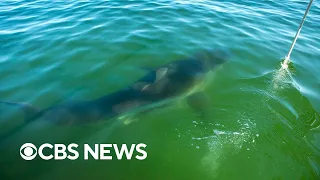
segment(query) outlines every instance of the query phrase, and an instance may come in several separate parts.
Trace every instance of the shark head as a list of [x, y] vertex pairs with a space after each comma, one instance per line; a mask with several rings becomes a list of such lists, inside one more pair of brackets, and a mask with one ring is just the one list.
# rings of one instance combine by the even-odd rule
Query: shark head
[[226, 50], [221, 49], [217, 49], [209, 50], [207, 49], [195, 55], [195, 59], [196, 59], [202, 62], [205, 67], [210, 70], [226, 62], [230, 58], [231, 54]]
[[191, 82], [194, 81], [198, 81], [198, 79], [202, 79], [205, 75], [205, 73], [212, 70], [216, 67], [223, 64], [224, 63], [229, 59], [230, 55], [230, 54], [227, 50], [217, 49], [211, 50], [206, 49], [199, 52], [193, 56], [189, 59], [175, 62], [169, 65], [166, 69], [165, 77], [166, 77], [175, 82], [176, 81], [187, 81]]

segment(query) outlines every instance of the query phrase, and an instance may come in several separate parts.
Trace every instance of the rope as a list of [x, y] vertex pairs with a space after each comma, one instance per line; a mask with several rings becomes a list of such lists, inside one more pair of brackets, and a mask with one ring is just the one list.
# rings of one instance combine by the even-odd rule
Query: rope
[[310, 0], [309, 4], [306, 10], [302, 20], [300, 24], [299, 28], [292, 43], [289, 51], [286, 57], [285, 58], [283, 65], [283, 66], [287, 67], [288, 65], [288, 64], [290, 57], [291, 53], [296, 42], [302, 28], [304, 22], [306, 18], [307, 14], [308, 13], [310, 8], [313, 1], [314, 0]]

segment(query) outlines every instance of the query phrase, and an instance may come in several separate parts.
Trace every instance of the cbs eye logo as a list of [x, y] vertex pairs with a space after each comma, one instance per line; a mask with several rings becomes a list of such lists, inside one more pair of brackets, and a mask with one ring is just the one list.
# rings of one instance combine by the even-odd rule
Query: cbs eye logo
[[35, 145], [31, 143], [26, 143], [22, 145], [20, 149], [20, 154], [23, 159], [27, 160], [31, 160], [35, 158], [37, 154], [37, 149]]

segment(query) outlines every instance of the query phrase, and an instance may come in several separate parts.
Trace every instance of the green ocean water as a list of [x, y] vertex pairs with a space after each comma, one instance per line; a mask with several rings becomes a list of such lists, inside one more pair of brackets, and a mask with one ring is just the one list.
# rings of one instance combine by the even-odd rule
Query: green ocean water
[[[315, 0], [311, 8], [291, 57], [292, 64], [288, 72], [279, 69], [281, 60], [287, 53], [309, 1], [263, 0], [259, 1], [237, 0], [218, 1], [208, 0], [135, 1], [80, 1], [2, 0], [0, 4], [0, 100], [19, 102], [27, 102], [43, 109], [65, 100], [88, 100], [97, 98], [125, 87], [146, 74], [140, 67], [154, 67], [190, 56], [202, 49], [220, 48], [229, 50], [232, 55], [229, 61], [215, 71], [205, 91], [210, 101], [210, 116], [205, 120], [197, 116], [184, 101], [139, 116], [134, 123], [126, 125], [114, 119], [99, 123], [82, 126], [57, 126], [40, 123], [33, 123], [13, 134], [0, 146], [0, 179], [184, 179], [253, 180], [257, 179], [276, 180], [299, 180], [320, 179], [320, 17], [320, 3]], [[24, 161], [19, 154], [20, 145], [29, 142], [39, 145], [43, 143], [114, 143], [121, 144], [146, 143], [148, 156], [146, 160], [113, 160], [109, 161], [97, 160], [80, 160], [47, 161], [37, 158], [32, 161]], [[23, 123], [23, 114], [16, 108], [0, 105], [0, 135], [5, 134]]]

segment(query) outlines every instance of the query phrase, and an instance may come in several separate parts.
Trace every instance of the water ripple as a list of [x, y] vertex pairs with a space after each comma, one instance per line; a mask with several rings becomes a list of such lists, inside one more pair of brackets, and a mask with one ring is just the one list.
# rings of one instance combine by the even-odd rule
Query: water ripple
[[[319, 173], [319, 159], [313, 158], [319, 155], [319, 146], [320, 78], [319, 74], [320, 40], [319, 32], [320, 26], [320, 2], [314, 1], [291, 57], [296, 72], [292, 72], [292, 79], [279, 75], [278, 69], [281, 60], [287, 53], [307, 5], [308, 1], [275, 1], [227, 0], [222, 2], [209, 0], [139, 1], [79, 1], [75, 0], [63, 1], [21, 0], [17, 1], [3, 0], [0, 5], [0, 100], [24, 101], [33, 103], [40, 107], [47, 107], [76, 89], [85, 89], [80, 99], [92, 99], [126, 86], [142, 76], [135, 71], [141, 67], [154, 67], [178, 59], [187, 57], [199, 50], [219, 47], [229, 49], [233, 55], [222, 71], [218, 69], [216, 78], [206, 91], [212, 98], [212, 107], [214, 123], [201, 132], [203, 144], [196, 148], [197, 152], [208, 150], [201, 159], [209, 171], [215, 170], [217, 179], [228, 179], [230, 174], [219, 168], [222, 163], [237, 164], [236, 157], [242, 155], [247, 158], [256, 156], [262, 159], [251, 160], [246, 164], [264, 164], [265, 167], [255, 167], [254, 172], [263, 172], [268, 175], [267, 179], [273, 179], [280, 173], [272, 169], [275, 163], [284, 169], [279, 179], [299, 178], [302, 174], [304, 179], [312, 179], [312, 173]], [[178, 113], [165, 113], [153, 119], [168, 115], [178, 117], [188, 114], [186, 122], [193, 122], [190, 110], [184, 109]], [[97, 135], [97, 139], [105, 133], [106, 126]], [[226, 132], [224, 137], [217, 135], [212, 132]], [[150, 130], [150, 126], [142, 130], [137, 128], [140, 133]], [[162, 133], [168, 129], [156, 127]], [[216, 112], [216, 108], [227, 110], [222, 112]], [[190, 132], [185, 126], [180, 131]], [[292, 168], [287, 170], [287, 164], [293, 164]], [[11, 118], [8, 114], [1, 116], [0, 112], [0, 117]], [[225, 126], [217, 127], [216, 121]], [[238, 132], [239, 127], [242, 134], [231, 134]], [[185, 133], [188, 140], [193, 139]], [[260, 175], [252, 179], [261, 179]], [[171, 119], [170, 123], [178, 121]], [[255, 134], [261, 134], [257, 139]], [[236, 171], [242, 168], [232, 168]], [[249, 123], [250, 129], [245, 125]]]

